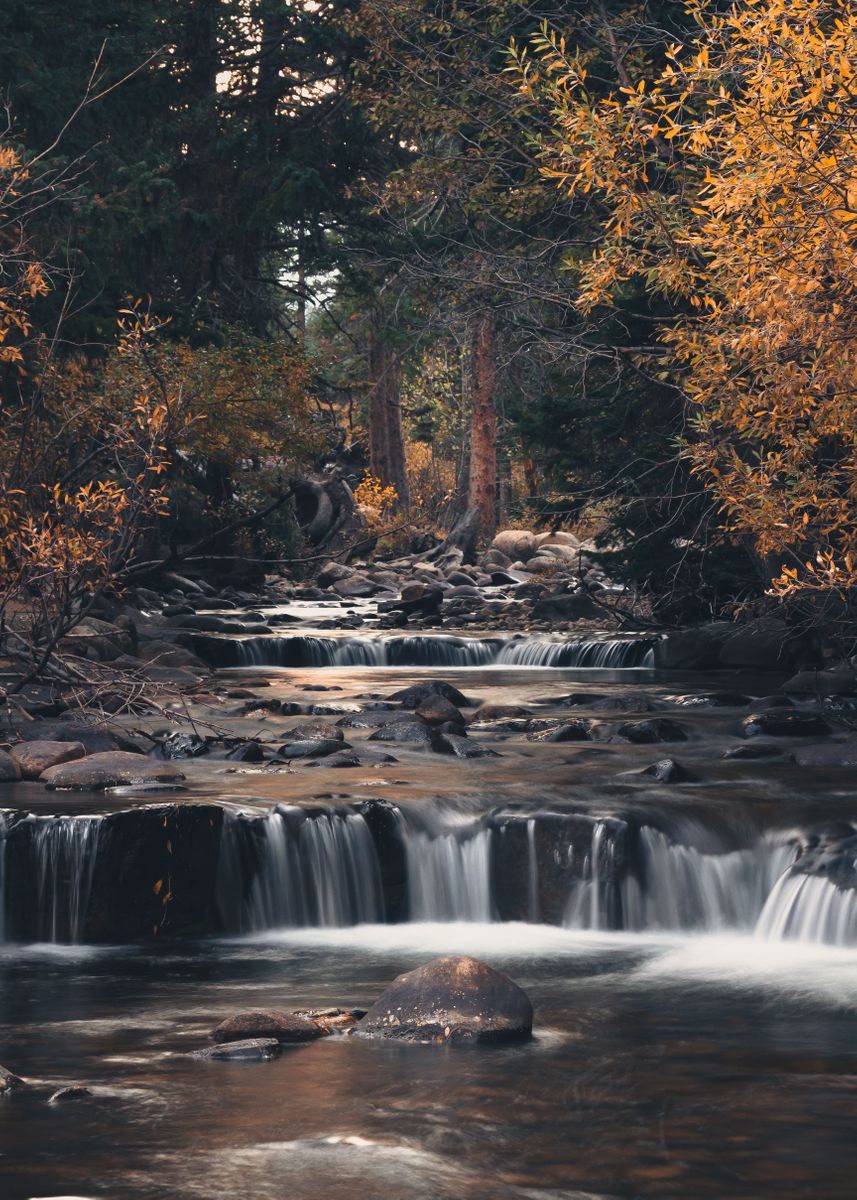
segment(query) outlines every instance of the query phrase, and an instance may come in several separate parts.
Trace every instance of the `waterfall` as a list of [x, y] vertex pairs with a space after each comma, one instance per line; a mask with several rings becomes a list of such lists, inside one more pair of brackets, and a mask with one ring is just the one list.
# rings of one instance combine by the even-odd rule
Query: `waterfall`
[[[263, 818], [250, 820], [231, 815], [224, 823], [219, 885], [224, 926], [239, 932], [256, 932], [275, 928], [309, 926], [333, 927], [384, 921], [385, 913], [380, 873], [374, 842], [364, 817], [354, 812], [332, 812], [304, 818], [300, 812], [275, 812]], [[247, 867], [248, 840], [255, 844], [255, 861]]]
[[532, 818], [526, 822], [527, 828], [527, 868], [528, 890], [528, 918], [530, 922], [535, 923], [539, 921], [540, 906], [538, 889], [539, 885], [537, 851], [536, 842], [536, 820]]
[[660, 831], [647, 826], [638, 830], [636, 852], [628, 856], [629, 831], [622, 821], [596, 821], [587, 861], [583, 864], [582, 877], [573, 885], [563, 921], [567, 927], [580, 929], [663, 930], [753, 930], [774, 885], [795, 860], [794, 847], [763, 840], [752, 847], [709, 854], [691, 846], [675, 843]]
[[412, 830], [406, 836], [406, 850], [410, 919], [414, 921], [465, 921], [490, 922], [494, 916], [491, 876], [491, 847], [492, 829], [485, 827], [461, 829], [434, 834]]
[[857, 890], [840, 888], [824, 876], [813, 876], [789, 871], [782, 875], [768, 896], [756, 927], [756, 936], [769, 941], [793, 940], [805, 942], [822, 943], [843, 947], [857, 945]]
[[0, 810], [0, 945], [7, 941], [6, 901], [6, 838], [8, 826], [8, 814]]
[[52, 816], [30, 818], [33, 825], [31, 844], [35, 866], [38, 903], [37, 922], [37, 937], [39, 941], [77, 943], [83, 940], [102, 818], [95, 816]]
[[443, 668], [492, 666], [562, 668], [625, 669], [653, 666], [653, 638], [594, 639], [557, 642], [528, 640], [516, 641], [470, 639], [438, 634], [436, 635], [345, 638], [327, 638], [304, 636], [266, 636], [233, 640], [240, 666], [315, 667], [438, 667]]

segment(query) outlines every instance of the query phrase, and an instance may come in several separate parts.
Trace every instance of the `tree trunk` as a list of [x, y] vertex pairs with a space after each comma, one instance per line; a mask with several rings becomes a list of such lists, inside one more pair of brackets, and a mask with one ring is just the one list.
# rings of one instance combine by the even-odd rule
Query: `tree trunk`
[[495, 331], [493, 314], [483, 313], [475, 321], [472, 333], [471, 353], [472, 361], [470, 473], [469, 482], [468, 506], [478, 513], [479, 534], [482, 539], [489, 540], [495, 535], [497, 527], [497, 433]]
[[382, 334], [373, 326], [369, 336], [369, 377], [370, 381], [369, 414], [370, 466], [372, 474], [386, 486], [393, 486], [398, 496], [398, 507], [408, 507], [409, 493], [406, 469], [401, 410], [400, 375], [398, 357]]

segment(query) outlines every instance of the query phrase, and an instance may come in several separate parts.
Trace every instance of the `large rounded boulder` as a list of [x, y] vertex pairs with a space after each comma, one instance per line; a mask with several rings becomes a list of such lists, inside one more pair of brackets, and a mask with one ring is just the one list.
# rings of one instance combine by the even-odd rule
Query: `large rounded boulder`
[[362, 1035], [422, 1042], [490, 1042], [528, 1039], [532, 1034], [533, 1009], [527, 994], [506, 976], [474, 958], [463, 956], [448, 956], [435, 959], [422, 967], [398, 976], [359, 1022], [358, 1031]]
[[499, 552], [512, 562], [519, 560], [525, 560], [533, 556], [536, 551], [536, 536], [528, 530], [503, 530], [498, 533], [493, 540], [489, 549]]

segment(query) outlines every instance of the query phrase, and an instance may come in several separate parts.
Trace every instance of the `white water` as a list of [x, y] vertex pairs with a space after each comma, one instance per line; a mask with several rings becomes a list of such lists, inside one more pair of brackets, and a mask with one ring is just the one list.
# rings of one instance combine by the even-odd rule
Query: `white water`
[[491, 879], [491, 829], [483, 828], [463, 836], [457, 832], [445, 832], [435, 836], [422, 832], [412, 832], [406, 835], [409, 910], [412, 921], [491, 921], [494, 914]]
[[97, 853], [102, 818], [95, 816], [52, 816], [31, 818], [35, 827], [31, 841], [37, 876], [39, 941], [80, 943], [83, 938]]
[[321, 667], [367, 666], [372, 667], [465, 667], [508, 666], [554, 668], [625, 669], [653, 666], [653, 639], [642, 638], [572, 640], [559, 642], [529, 640], [473, 639], [438, 635], [346, 638], [327, 638], [307, 636], [267, 636], [241, 639], [234, 642], [242, 666]]
[[767, 898], [756, 928], [758, 937], [770, 941], [796, 941], [846, 947], [857, 945], [857, 890], [841, 889], [824, 877], [786, 873], [777, 882]]

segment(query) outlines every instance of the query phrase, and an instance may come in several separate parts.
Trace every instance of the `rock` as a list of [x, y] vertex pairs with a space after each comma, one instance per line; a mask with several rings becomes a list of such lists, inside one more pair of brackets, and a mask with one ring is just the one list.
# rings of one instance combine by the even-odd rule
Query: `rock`
[[814, 695], [818, 697], [857, 694], [857, 674], [852, 667], [838, 667], [827, 671], [805, 671], [799, 672], [782, 685], [782, 690], [787, 693]]
[[779, 746], [765, 743], [737, 744], [728, 748], [722, 753], [722, 758], [728, 760], [751, 760], [782, 755], [783, 749]]
[[350, 749], [349, 743], [331, 738], [324, 740], [304, 740], [286, 743], [280, 747], [278, 752], [281, 757], [288, 759], [320, 758], [337, 753], [345, 749]]
[[205, 740], [196, 735], [179, 731], [175, 731], [162, 740], [156, 748], [156, 753], [165, 760], [181, 760], [203, 756], [209, 754], [209, 747]]
[[191, 1058], [225, 1061], [258, 1062], [269, 1061], [281, 1053], [282, 1045], [276, 1038], [255, 1038], [224, 1043], [190, 1052]]
[[503, 530], [498, 533], [490, 544], [490, 550], [496, 550], [510, 560], [508, 565], [517, 560], [526, 560], [535, 554], [537, 547], [536, 537], [532, 532], [525, 530]]
[[777, 737], [797, 736], [801, 737], [826, 735], [831, 733], [831, 728], [823, 718], [816, 714], [798, 712], [786, 709], [772, 709], [767, 711], [750, 715], [742, 723], [741, 730], [744, 737], [750, 738], [762, 735]]
[[802, 767], [824, 768], [831, 767], [857, 766], [857, 742], [848, 742], [844, 743], [813, 745], [800, 748], [791, 755], [791, 761]]
[[329, 560], [320, 568], [318, 575], [318, 583], [320, 587], [325, 588], [336, 582], [346, 579], [355, 574], [354, 569], [345, 565]]
[[674, 760], [667, 758], [652, 764], [643, 770], [642, 774], [651, 776], [658, 782], [667, 784], [684, 782], [688, 781], [690, 777], [685, 769]]
[[207, 666], [203, 660], [185, 647], [164, 641], [156, 640], [142, 643], [138, 651], [138, 657], [153, 666], [195, 669], [207, 671]]
[[358, 1024], [358, 1033], [364, 1035], [422, 1042], [497, 1041], [522, 1040], [531, 1037], [533, 1017], [532, 1006], [525, 992], [504, 975], [478, 960], [468, 957], [449, 956], [436, 959], [421, 967], [397, 977]]
[[759, 712], [765, 711], [771, 709], [794, 708], [794, 702], [787, 696], [780, 694], [773, 694], [762, 696], [750, 701], [748, 706]]
[[25, 1086], [25, 1081], [0, 1064], [0, 1095], [8, 1093], [18, 1088]]
[[330, 768], [354, 768], [394, 763], [398, 761], [394, 756], [370, 750], [363, 749], [359, 750], [352, 749], [348, 750], [341, 750], [337, 753], [324, 758], [324, 766]]
[[17, 759], [5, 751], [0, 750], [0, 782], [16, 782], [22, 778], [22, 771]]
[[448, 722], [460, 725], [464, 725], [464, 717], [458, 708], [450, 701], [440, 694], [436, 694], [423, 701], [414, 711], [416, 716], [430, 725], [438, 725]]
[[185, 778], [182, 772], [172, 764], [155, 761], [147, 756], [119, 751], [110, 751], [93, 754], [82, 759], [57, 765], [49, 768], [39, 777], [49, 788], [101, 789], [124, 784], [143, 785], [149, 783], [178, 783]]
[[725, 692], [715, 692], [684, 695], [672, 695], [665, 697], [665, 701], [679, 706], [704, 708], [717, 707], [745, 707], [751, 703], [751, 698], [741, 693]]
[[533, 607], [533, 617], [537, 619], [560, 620], [572, 620], [586, 619], [604, 615], [604, 610], [599, 608], [586, 592], [579, 591], [570, 593], [558, 592], [543, 596], [536, 601]]
[[460, 758], [468, 759], [486, 757], [497, 757], [497, 751], [484, 747], [462, 735], [451, 731], [447, 731], [438, 735], [432, 745], [432, 749], [438, 753], [451, 753]]
[[496, 570], [501, 571], [505, 571], [511, 568], [512, 564], [512, 559], [508, 556], [497, 549], [493, 548], [488, 550], [482, 557], [481, 562], [481, 566], [485, 569], [491, 572]]
[[384, 725], [369, 736], [368, 741], [375, 741], [414, 744], [428, 746], [432, 744], [437, 736], [434, 729], [422, 722], [414, 720], [410, 722], [402, 722]]
[[354, 573], [350, 577], [336, 581], [333, 585], [333, 589], [338, 595], [348, 598], [363, 598], [371, 596], [381, 590], [379, 586], [363, 575]]
[[293, 1015], [301, 1016], [316, 1024], [325, 1033], [333, 1033], [354, 1027], [359, 1019], [365, 1016], [365, 1010], [345, 1010], [338, 1008], [307, 1010]]
[[414, 581], [406, 584], [402, 587], [399, 601], [392, 602], [393, 609], [409, 614], [421, 614], [425, 615], [436, 614], [440, 609], [444, 596], [444, 591], [439, 585], [432, 582], [426, 583]]
[[225, 757], [231, 761], [250, 763], [258, 763], [264, 761], [266, 756], [264, 751], [259, 743], [254, 741], [248, 741], [240, 744], [229, 749]]
[[560, 723], [546, 729], [527, 734], [527, 740], [533, 742], [555, 743], [590, 740], [592, 727], [590, 722], [580, 719]]
[[568, 532], [556, 530], [558, 531], [548, 532], [537, 535], [535, 540], [537, 548], [549, 545], [565, 546], [577, 550], [581, 545], [580, 539]]
[[236, 1014], [222, 1021], [212, 1030], [211, 1039], [219, 1043], [264, 1039], [273, 1039], [281, 1043], [297, 1043], [310, 1041], [322, 1036], [324, 1031], [313, 1021], [302, 1015], [278, 1010], [253, 1010]]
[[389, 698], [400, 703], [403, 709], [415, 709], [435, 695], [443, 696], [458, 708], [470, 706], [474, 703], [455, 687], [443, 681], [430, 681], [409, 686], [392, 694]]
[[627, 723], [619, 727], [618, 736], [626, 741], [637, 744], [651, 744], [660, 742], [683, 741], [687, 740], [687, 733], [683, 726], [666, 718], [656, 718], [646, 721]]
[[714, 622], [696, 628], [671, 632], [655, 643], [654, 652], [655, 668], [665, 670], [678, 670], [704, 668], [715, 668], [720, 665], [720, 651], [727, 638], [736, 628], [729, 622]]
[[523, 706], [510, 704], [506, 705], [489, 703], [482, 706], [471, 716], [470, 724], [479, 724], [507, 719], [524, 719], [532, 715], [531, 710]]
[[[79, 742], [32, 741], [18, 744], [11, 749], [11, 756], [20, 768], [20, 778], [32, 780], [38, 778], [42, 773], [50, 767], [85, 757], [86, 752], [85, 747]], [[3, 779], [3, 761], [0, 757], [0, 779]]]
[[524, 565], [526, 571], [536, 575], [543, 574], [552, 574], [558, 571], [560, 565], [555, 557], [549, 554], [540, 554], [527, 560]]
[[79, 721], [32, 721], [20, 726], [17, 731], [18, 735], [26, 741], [35, 741], [80, 742], [84, 747], [87, 754], [91, 755], [102, 752], [117, 750], [136, 752], [137, 748], [131, 740], [102, 726], [92, 725]]
[[734, 626], [721, 645], [719, 656], [720, 665], [729, 669], [737, 668], [771, 670], [787, 668], [795, 662], [800, 650], [800, 642], [784, 622], [773, 618], [763, 618], [741, 626]]
[[92, 1093], [85, 1085], [79, 1084], [74, 1084], [59, 1089], [50, 1096], [47, 1102], [49, 1104], [61, 1103], [83, 1099], [90, 1097]]
[[336, 725], [332, 725], [319, 722], [305, 722], [297, 725], [285, 731], [283, 736], [290, 741], [303, 741], [312, 740], [317, 741], [333, 739], [344, 742], [344, 735], [341, 729]]
[[376, 710], [374, 708], [359, 713], [349, 714], [337, 721], [336, 728], [374, 729], [398, 723], [409, 724], [414, 722], [415, 718], [413, 712], [380, 708]]

